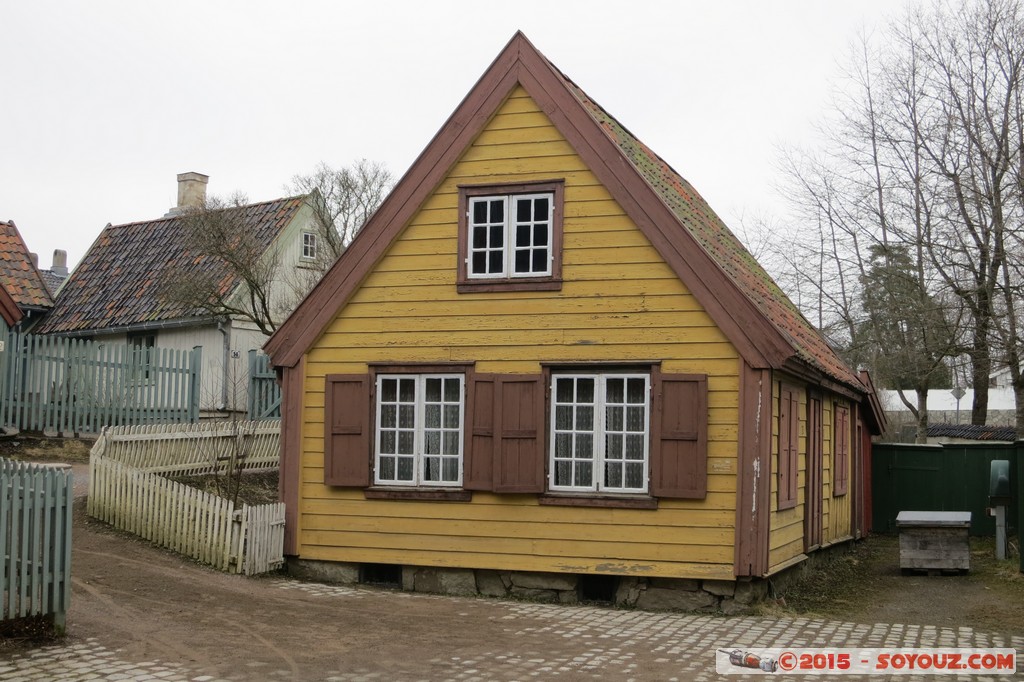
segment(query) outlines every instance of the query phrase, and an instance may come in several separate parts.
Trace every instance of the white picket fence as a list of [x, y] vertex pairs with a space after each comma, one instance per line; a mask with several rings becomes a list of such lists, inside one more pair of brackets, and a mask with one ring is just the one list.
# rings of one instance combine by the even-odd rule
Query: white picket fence
[[0, 459], [0, 579], [3, 591], [0, 612], [0, 620], [10, 620], [39, 615], [50, 617], [58, 635], [64, 632], [71, 593], [72, 473], [69, 465], [39, 465]]
[[[235, 507], [233, 502], [168, 479], [162, 474], [195, 475], [223, 472], [237, 452], [249, 452], [244, 459], [244, 470], [264, 470], [277, 468], [279, 435], [278, 422], [207, 423], [106, 428], [91, 451], [88, 515], [224, 571], [256, 575], [282, 566], [285, 507], [283, 503]], [[229, 447], [228, 439], [247, 439], [248, 451]]]

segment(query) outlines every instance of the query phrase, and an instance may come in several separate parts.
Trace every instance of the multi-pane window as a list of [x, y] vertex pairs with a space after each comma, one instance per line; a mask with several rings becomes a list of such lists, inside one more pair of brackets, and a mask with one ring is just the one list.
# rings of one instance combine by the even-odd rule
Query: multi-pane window
[[375, 483], [387, 485], [458, 486], [462, 481], [464, 391], [462, 375], [377, 375], [376, 454]]
[[553, 197], [551, 193], [473, 197], [469, 199], [467, 267], [468, 277], [472, 279], [540, 277], [552, 275], [552, 254]]
[[317, 257], [317, 235], [312, 232], [302, 232], [302, 258], [308, 260], [315, 260]]
[[155, 359], [155, 334], [142, 332], [144, 333], [133, 333], [128, 335], [128, 339], [129, 347], [131, 351], [133, 364], [136, 369], [136, 378], [140, 380], [150, 380], [153, 362]]
[[647, 491], [649, 456], [649, 376], [640, 374], [575, 374], [554, 376], [552, 384], [552, 423], [550, 482], [551, 490], [639, 493]]

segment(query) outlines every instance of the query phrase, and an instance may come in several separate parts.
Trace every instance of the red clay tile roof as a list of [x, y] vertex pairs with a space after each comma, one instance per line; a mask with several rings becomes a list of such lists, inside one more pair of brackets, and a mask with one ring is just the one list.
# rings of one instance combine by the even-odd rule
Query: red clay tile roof
[[775, 327], [791, 344], [801, 359], [843, 383], [855, 387], [861, 386], [855, 374], [829, 345], [821, 334], [805, 317], [694, 188], [665, 161], [651, 150], [552, 64], [553, 69], [562, 76], [570, 90], [647, 182], [677, 217], [681, 223], [744, 294], [756, 305]]
[[[160, 297], [161, 274], [172, 270], [201, 272], [222, 283], [223, 291], [230, 291], [239, 283], [222, 262], [191, 253], [184, 242], [185, 229], [181, 215], [154, 220], [106, 227], [60, 290], [52, 310], [36, 330], [41, 333], [65, 333], [123, 327], [144, 323], [175, 320], [193, 317], [207, 317], [207, 313], [169, 304]], [[304, 202], [306, 196], [297, 196], [228, 209], [232, 211], [245, 211], [245, 219], [253, 231], [268, 247], [294, 217]]]
[[46, 309], [53, 305], [53, 300], [44, 283], [38, 268], [32, 263], [25, 242], [13, 221], [7, 222], [0, 221], [0, 282], [20, 308]]

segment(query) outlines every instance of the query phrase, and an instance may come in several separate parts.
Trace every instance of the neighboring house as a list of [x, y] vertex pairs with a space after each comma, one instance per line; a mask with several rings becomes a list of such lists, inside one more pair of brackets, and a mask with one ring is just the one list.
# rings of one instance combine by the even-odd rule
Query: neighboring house
[[[178, 174], [178, 205], [165, 216], [155, 220], [107, 226], [60, 289], [52, 310], [36, 331], [43, 333], [133, 345], [139, 348], [162, 348], [186, 350], [202, 346], [201, 410], [245, 410], [247, 383], [247, 351], [260, 348], [266, 339], [251, 322], [237, 319], [217, 318], [204, 311], [190, 309], [168, 302], [160, 288], [168, 272], [200, 273], [222, 283], [222, 291], [244, 295], [244, 287], [222, 262], [195, 254], [187, 244], [184, 211], [203, 205], [208, 177], [198, 173]], [[292, 295], [288, 274], [304, 267], [303, 234], [311, 231], [312, 213], [303, 195], [227, 209], [242, 212], [253, 233], [266, 245], [266, 257], [279, 259], [281, 276], [273, 293], [282, 307]]]
[[47, 287], [43, 276], [37, 266], [36, 256], [29, 251], [13, 220], [5, 222], [0, 221], [0, 284], [15, 302], [22, 314], [21, 327], [22, 331], [31, 331], [45, 313], [51, 309], [54, 303], [51, 291]]
[[53, 253], [52, 265], [50, 269], [41, 269], [39, 271], [47, 290], [52, 298], [56, 299], [57, 293], [69, 274], [67, 263], [67, 254], [65, 250], [57, 249]]
[[868, 383], [848, 368], [688, 183], [574, 84], [517, 32], [328, 274], [264, 347], [283, 376], [282, 497], [287, 504], [286, 549], [294, 567], [400, 580], [408, 587], [567, 599], [599, 593], [623, 603], [657, 607], [667, 587], [705, 591], [674, 604], [741, 610], [734, 582], [773, 575], [805, 559], [808, 552], [866, 533], [866, 451], [883, 418]]

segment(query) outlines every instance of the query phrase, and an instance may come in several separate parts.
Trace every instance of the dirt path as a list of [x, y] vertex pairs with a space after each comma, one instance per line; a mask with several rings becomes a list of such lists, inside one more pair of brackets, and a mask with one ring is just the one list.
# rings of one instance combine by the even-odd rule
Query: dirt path
[[[219, 573], [110, 530], [78, 516], [75, 529], [73, 597], [67, 625], [73, 641], [98, 637], [108, 649], [120, 649], [119, 657], [141, 661], [156, 660], [176, 662], [222, 678], [241, 668], [275, 672], [297, 679], [321, 679], [338, 670], [366, 669], [386, 672], [389, 661], [428, 660], [437, 657], [437, 632], [464, 643], [465, 654], [472, 655], [473, 642], [501, 640], [503, 629], [501, 618], [508, 613], [500, 603], [480, 600], [447, 600], [452, 608], [440, 608], [439, 598], [366, 590], [346, 590], [358, 598], [346, 600], [342, 611], [336, 601], [299, 589], [287, 589], [272, 578], [253, 580]], [[401, 610], [393, 609], [394, 601], [401, 600]]]

